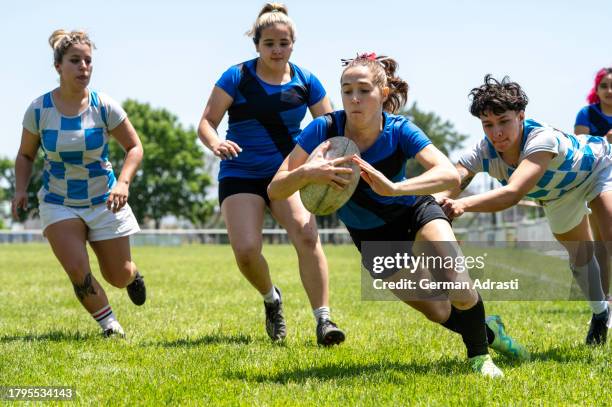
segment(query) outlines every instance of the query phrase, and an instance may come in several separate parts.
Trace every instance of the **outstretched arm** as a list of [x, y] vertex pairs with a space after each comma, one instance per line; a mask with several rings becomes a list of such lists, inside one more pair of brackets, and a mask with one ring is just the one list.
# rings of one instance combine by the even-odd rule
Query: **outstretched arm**
[[424, 174], [398, 182], [393, 182], [367, 162], [356, 156], [352, 159], [361, 167], [361, 176], [377, 194], [384, 196], [415, 195], [426, 195], [446, 189], [458, 186], [459, 182], [459, 176], [446, 156], [434, 146], [430, 144], [419, 152], [416, 157], [419, 162], [426, 170]]
[[440, 205], [446, 198], [456, 199], [460, 194], [463, 191], [467, 188], [475, 176], [476, 174], [472, 172], [459, 163], [455, 164], [455, 168], [459, 174], [460, 180], [459, 186], [440, 192], [433, 194], [433, 196]]
[[553, 158], [553, 154], [549, 152], [541, 151], [532, 154], [523, 160], [510, 178], [507, 185], [487, 192], [455, 200], [448, 198], [444, 198], [442, 206], [446, 213], [451, 217], [455, 217], [459, 216], [465, 212], [496, 212], [513, 206], [519, 202], [536, 184], [541, 178]]

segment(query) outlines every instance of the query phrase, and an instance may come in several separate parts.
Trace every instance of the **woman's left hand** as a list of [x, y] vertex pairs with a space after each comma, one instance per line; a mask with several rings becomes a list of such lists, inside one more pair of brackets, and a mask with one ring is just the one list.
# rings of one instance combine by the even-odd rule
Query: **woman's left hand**
[[377, 170], [367, 162], [358, 156], [356, 155], [352, 157], [353, 162], [359, 165], [361, 170], [360, 174], [362, 179], [371, 187], [373, 191], [382, 196], [393, 196], [397, 195], [397, 191], [395, 183], [389, 180], [384, 174]]
[[115, 213], [117, 212], [127, 204], [129, 192], [129, 187], [127, 183], [123, 181], [118, 181], [115, 186], [111, 191], [106, 203], [109, 210], [111, 210]]

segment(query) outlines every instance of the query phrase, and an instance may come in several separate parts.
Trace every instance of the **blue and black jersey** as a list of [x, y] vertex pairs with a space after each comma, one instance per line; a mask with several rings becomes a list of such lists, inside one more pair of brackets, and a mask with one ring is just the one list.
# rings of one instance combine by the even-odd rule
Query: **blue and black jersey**
[[233, 98], [233, 102], [228, 110], [229, 124], [226, 138], [237, 143], [242, 149], [237, 158], [221, 161], [219, 179], [227, 177], [252, 178], [263, 178], [273, 176], [284, 159], [291, 151], [295, 145], [295, 137], [300, 133], [300, 124], [306, 113], [307, 108], [321, 101], [325, 96], [325, 90], [317, 78], [308, 71], [290, 63], [291, 73], [291, 81], [282, 85], [272, 85], [261, 80], [256, 74], [257, 58], [231, 67], [221, 77], [215, 84]]
[[[428, 137], [415, 125], [403, 116], [383, 113], [384, 119], [383, 130], [373, 145], [361, 153], [362, 158], [384, 174], [389, 179], [395, 183], [406, 179], [406, 162], [431, 143]], [[359, 229], [372, 229], [401, 219], [407, 208], [411, 207], [415, 202], [416, 196], [398, 196], [390, 197], [377, 195], [362, 178], [351, 198], [338, 212], [338, 216], [348, 228]], [[344, 136], [344, 130], [346, 119], [345, 111], [337, 111], [330, 114], [317, 118], [306, 127], [298, 137], [295, 142], [309, 154], [321, 143], [327, 139], [336, 136]]]
[[582, 108], [577, 115], [575, 123], [575, 126], [579, 125], [584, 126], [589, 128], [589, 134], [595, 136], [605, 136], [612, 127], [612, 116], [608, 116], [602, 112], [600, 104], [592, 104]]

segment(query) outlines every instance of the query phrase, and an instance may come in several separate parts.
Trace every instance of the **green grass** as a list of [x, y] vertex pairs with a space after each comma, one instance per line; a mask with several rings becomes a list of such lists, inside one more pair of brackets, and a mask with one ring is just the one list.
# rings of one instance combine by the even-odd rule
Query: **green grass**
[[264, 247], [275, 281], [283, 290], [289, 338], [281, 345], [270, 343], [264, 331], [261, 298], [238, 273], [229, 246], [133, 247], [133, 256], [145, 278], [150, 297], [143, 307], [132, 306], [125, 292], [103, 283], [94, 260], [91, 267], [105, 288], [117, 316], [128, 336], [128, 340], [102, 340], [98, 326], [75, 299], [70, 283], [47, 245], [0, 245], [0, 385], [68, 385], [77, 388], [77, 403], [114, 405], [189, 404], [242, 405], [607, 405], [612, 399], [610, 385], [612, 368], [610, 344], [596, 350], [583, 345], [590, 311], [583, 302], [487, 302], [487, 313], [501, 313], [511, 334], [528, 346], [535, 360], [521, 365], [494, 355], [494, 359], [507, 376], [500, 380], [486, 380], [469, 372], [461, 338], [432, 323], [399, 302], [361, 302], [359, 258], [353, 246], [327, 246], [333, 319], [348, 332], [346, 343], [328, 350], [315, 345], [314, 321], [298, 276], [296, 256], [290, 246], [268, 246]]

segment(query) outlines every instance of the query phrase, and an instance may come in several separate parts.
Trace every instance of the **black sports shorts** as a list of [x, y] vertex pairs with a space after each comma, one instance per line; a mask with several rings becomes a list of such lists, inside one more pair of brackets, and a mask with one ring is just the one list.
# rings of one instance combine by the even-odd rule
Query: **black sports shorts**
[[224, 199], [232, 195], [243, 193], [255, 194], [263, 198], [268, 207], [270, 204], [270, 200], [267, 193], [267, 188], [273, 177], [249, 179], [251, 178], [226, 177], [219, 180], [218, 193], [219, 205], [221, 205]]
[[[347, 228], [356, 247], [361, 253], [361, 244], [365, 241], [395, 241], [412, 242], [415, 240], [417, 232], [425, 225], [435, 219], [444, 219], [450, 223], [450, 221], [442, 209], [431, 195], [427, 195], [418, 197], [412, 206], [407, 206], [405, 211], [397, 220], [392, 223], [388, 223], [382, 226], [370, 229], [359, 229]], [[371, 270], [367, 270], [373, 278], [385, 278], [395, 273], [392, 269], [383, 274], [374, 274]]]
[[412, 206], [406, 206], [406, 212], [394, 222], [370, 229], [361, 229], [347, 228], [356, 247], [361, 252], [361, 241], [414, 241], [417, 233], [422, 227], [431, 221], [437, 219], [444, 219], [450, 223], [450, 221], [442, 209], [431, 195], [418, 196], [415, 202]]

